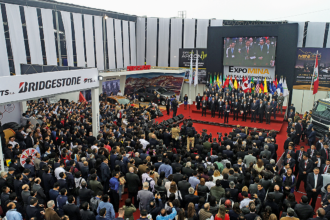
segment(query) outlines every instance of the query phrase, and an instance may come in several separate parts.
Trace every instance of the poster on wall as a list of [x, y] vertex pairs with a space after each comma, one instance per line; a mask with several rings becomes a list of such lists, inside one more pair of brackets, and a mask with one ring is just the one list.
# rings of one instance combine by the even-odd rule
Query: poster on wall
[[183, 72], [178, 74], [168, 73], [154, 73], [142, 74], [130, 75], [126, 77], [125, 88], [125, 94], [129, 95], [135, 92], [141, 88], [146, 87], [144, 88], [155, 86], [159, 86], [166, 89], [166, 90], [170, 92], [174, 92], [177, 96], [177, 98], [180, 94], [182, 86], [184, 79], [185, 72]]
[[20, 104], [17, 102], [16, 102], [8, 104], [0, 105], [0, 120], [1, 124], [12, 122], [20, 123], [21, 113], [20, 108]]
[[184, 81], [185, 83], [189, 83], [189, 73], [190, 65], [191, 55], [193, 55], [192, 66], [193, 64], [193, 70], [195, 73], [195, 71], [197, 56], [198, 53], [198, 84], [206, 84], [207, 80], [206, 73], [206, 71], [207, 49], [203, 48], [194, 48], [190, 49], [186, 48], [184, 49], [179, 49], [179, 67], [183, 68], [187, 68], [185, 75]]
[[[198, 69], [198, 84], [206, 84], [206, 82], [207, 84], [206, 69]], [[189, 74], [190, 70], [188, 68], [185, 72], [184, 82], [187, 83], [189, 83]], [[193, 79], [192, 84], [194, 84], [195, 76], [195, 70], [192, 71], [194, 71], [193, 74]]]
[[224, 66], [224, 75], [223, 79], [225, 79], [228, 75], [231, 76], [239, 76], [241, 77], [246, 76], [261, 77], [265, 77], [274, 79], [275, 75], [275, 67], [247, 67], [229, 66]]
[[114, 80], [104, 81], [102, 84], [102, 92], [107, 94], [107, 96], [110, 96], [112, 92], [113, 95], [117, 95], [118, 91], [119, 93], [120, 87], [120, 79], [118, 79]]
[[307, 90], [311, 90], [311, 82], [313, 74], [316, 56], [318, 50], [319, 80], [319, 84], [318, 91], [330, 91], [330, 48], [297, 48], [297, 53], [294, 78], [293, 89]]

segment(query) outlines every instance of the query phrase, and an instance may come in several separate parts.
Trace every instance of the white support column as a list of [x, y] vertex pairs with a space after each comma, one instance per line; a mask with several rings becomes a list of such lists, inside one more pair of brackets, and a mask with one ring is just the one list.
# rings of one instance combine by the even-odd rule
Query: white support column
[[97, 138], [98, 132], [100, 129], [99, 111], [99, 88], [93, 88], [95, 89], [91, 89], [92, 107], [92, 128], [93, 136]]
[[21, 103], [20, 101], [21, 109], [21, 114], [25, 113], [27, 110], [27, 105], [26, 101], [22, 101]]

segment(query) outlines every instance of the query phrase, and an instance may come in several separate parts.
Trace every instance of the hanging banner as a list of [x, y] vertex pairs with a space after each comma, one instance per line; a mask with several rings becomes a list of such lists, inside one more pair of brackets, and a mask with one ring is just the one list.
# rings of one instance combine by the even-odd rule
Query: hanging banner
[[[194, 48], [188, 49], [186, 48], [182, 49], [183, 48], [179, 49], [179, 67], [183, 67], [190, 68], [190, 61], [191, 51], [193, 51], [193, 54], [196, 55], [198, 50], [198, 68], [206, 68], [207, 53], [207, 49], [205, 48]], [[193, 56], [193, 67], [197, 66], [196, 65], [196, 58], [197, 57]]]
[[10, 103], [18, 101], [36, 98], [62, 93], [66, 93], [76, 91], [87, 90], [93, 88], [99, 87], [98, 75], [98, 71], [95, 67], [90, 69], [70, 70], [67, 71], [49, 72], [25, 75], [10, 76], [0, 77], [0, 103]]
[[330, 91], [330, 48], [297, 48], [297, 53], [295, 69], [295, 73], [293, 83], [293, 89], [308, 90], [312, 89], [311, 88], [312, 76], [313, 74], [316, 56], [318, 50], [318, 55], [319, 77], [319, 84], [318, 91]]
[[119, 93], [120, 87], [120, 79], [116, 79], [116, 80], [103, 81], [102, 84], [102, 92], [107, 94], [107, 96], [110, 96], [112, 92], [112, 95], [117, 95], [118, 91]]
[[[186, 49], [179, 49], [179, 67], [188, 68], [185, 73], [184, 83], [189, 83], [189, 77], [190, 61], [191, 53], [193, 50], [193, 55], [192, 66], [196, 68], [196, 56], [198, 53], [198, 84], [206, 84], [207, 80], [206, 73], [206, 67], [207, 53], [207, 49], [203, 48], [193, 48], [189, 49], [185, 48]], [[193, 68], [193, 71], [195, 71], [195, 68]], [[195, 75], [194, 73], [193, 76]], [[194, 83], [194, 78], [193, 81]]]
[[228, 75], [231, 76], [242, 76], [240, 77], [246, 76], [263, 77], [272, 78], [272, 80], [275, 76], [275, 67], [269, 67], [271, 68], [263, 67], [246, 67], [228, 66], [224, 66], [224, 80]]
[[[18, 102], [12, 102], [14, 103], [9, 103], [1, 105], [0, 106], [0, 121], [2, 125], [6, 123], [13, 122], [20, 123], [21, 114], [20, 105]], [[0, 94], [1, 96], [1, 92]]]

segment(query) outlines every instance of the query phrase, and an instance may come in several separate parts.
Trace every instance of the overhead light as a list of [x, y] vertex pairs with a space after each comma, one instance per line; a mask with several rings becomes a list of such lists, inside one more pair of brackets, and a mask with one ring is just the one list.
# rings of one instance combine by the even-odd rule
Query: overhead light
[[106, 14], [104, 17], [105, 20], [109, 18], [108, 17]]
[[103, 80], [103, 76], [98, 76], [98, 80], [101, 81]]

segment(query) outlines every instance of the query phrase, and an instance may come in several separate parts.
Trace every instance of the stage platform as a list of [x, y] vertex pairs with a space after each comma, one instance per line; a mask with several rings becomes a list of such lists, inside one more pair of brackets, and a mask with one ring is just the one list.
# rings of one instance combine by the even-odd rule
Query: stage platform
[[[188, 105], [186, 110], [184, 109], [184, 105], [180, 105], [177, 112], [177, 115], [182, 114], [184, 115], [184, 119], [190, 119], [198, 123], [202, 124], [219, 126], [224, 127], [230, 127], [240, 125], [241, 127], [245, 127], [261, 129], [272, 130], [272, 129], [278, 132], [280, 131], [284, 122], [284, 116], [285, 110], [283, 107], [283, 114], [278, 114], [276, 118], [271, 117], [271, 123], [266, 125], [265, 117], [263, 123], [259, 123], [257, 116], [257, 123], [251, 122], [251, 116], [247, 116], [247, 121], [242, 121], [242, 116], [239, 115], [238, 121], [234, 121], [232, 112], [229, 116], [228, 123], [224, 123], [224, 119], [218, 118], [218, 112], [216, 112], [216, 117], [211, 119], [211, 112], [207, 110], [207, 116], [201, 116], [201, 110], [197, 110], [195, 105]], [[167, 120], [173, 116], [173, 112], [170, 112], [170, 115], [167, 115], [166, 109], [165, 111], [162, 111], [164, 115], [163, 117], [160, 117], [155, 121], [162, 122], [163, 120]]]

